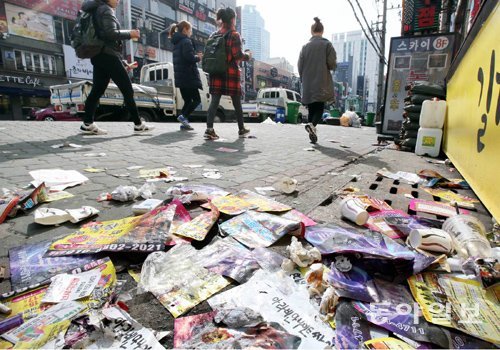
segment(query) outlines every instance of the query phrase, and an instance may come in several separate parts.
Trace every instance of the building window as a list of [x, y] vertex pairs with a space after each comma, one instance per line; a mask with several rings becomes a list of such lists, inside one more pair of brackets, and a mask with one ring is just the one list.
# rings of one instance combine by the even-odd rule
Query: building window
[[49, 74], [57, 74], [56, 70], [55, 57], [53, 56], [42, 54], [29, 52], [25, 51], [15, 50], [16, 69], [21, 70], [40, 73]]

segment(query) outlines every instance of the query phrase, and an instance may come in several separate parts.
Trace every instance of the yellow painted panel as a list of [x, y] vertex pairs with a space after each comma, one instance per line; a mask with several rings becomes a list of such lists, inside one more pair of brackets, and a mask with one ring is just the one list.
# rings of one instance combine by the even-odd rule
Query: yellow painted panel
[[448, 105], [444, 137], [444, 149], [447, 155], [474, 190], [486, 207], [499, 222], [500, 220], [500, 108], [499, 104], [500, 94], [500, 6], [498, 2], [494, 9], [486, 20], [448, 83], [447, 92]]

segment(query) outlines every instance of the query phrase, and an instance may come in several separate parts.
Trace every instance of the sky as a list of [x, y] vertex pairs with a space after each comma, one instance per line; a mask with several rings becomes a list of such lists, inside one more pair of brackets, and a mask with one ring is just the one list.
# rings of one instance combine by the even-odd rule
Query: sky
[[[254, 5], [265, 21], [265, 27], [270, 33], [270, 57], [285, 57], [294, 67], [295, 72], [297, 72], [297, 61], [301, 48], [310, 39], [310, 28], [314, 21], [314, 17], [319, 17], [325, 28], [324, 37], [332, 41], [332, 33], [352, 31], [361, 29], [347, 0], [237, 0], [237, 6], [242, 6], [246, 4]], [[400, 36], [400, 9], [387, 10], [386, 58], [389, 49], [390, 37]], [[377, 21], [377, 6], [374, 0], [358, 0], [363, 10], [368, 23]], [[400, 6], [402, 0], [388, 0], [388, 8]], [[363, 21], [355, 0], [351, 0], [358, 13], [358, 17]], [[378, 0], [378, 5], [381, 14], [382, 1]]]

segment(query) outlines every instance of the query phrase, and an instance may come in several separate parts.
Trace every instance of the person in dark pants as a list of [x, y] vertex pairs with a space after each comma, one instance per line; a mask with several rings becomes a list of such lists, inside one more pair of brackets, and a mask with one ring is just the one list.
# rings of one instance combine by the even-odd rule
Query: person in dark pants
[[188, 130], [193, 130], [189, 123], [189, 118], [191, 114], [201, 102], [199, 91], [202, 87], [197, 62], [201, 61], [202, 57], [201, 53], [195, 54], [195, 48], [191, 38], [192, 32], [192, 27], [190, 23], [186, 21], [182, 21], [177, 24], [172, 24], [170, 28], [169, 35], [174, 46], [173, 55], [175, 86], [179, 88], [184, 101], [184, 105], [177, 119], [182, 124], [181, 129]]
[[325, 103], [334, 99], [334, 91], [331, 71], [336, 69], [336, 53], [331, 42], [323, 37], [324, 27], [319, 18], [315, 17], [314, 23], [311, 27], [311, 32], [312, 36], [307, 44], [302, 47], [298, 62], [298, 69], [300, 77], [302, 81], [302, 103], [307, 105], [309, 111], [308, 124], [304, 127], [309, 134], [311, 143], [317, 143], [317, 133], [316, 126], [321, 121], [324, 110]]
[[238, 65], [241, 60], [248, 61], [252, 56], [250, 51], [243, 52], [241, 46], [241, 41], [240, 34], [235, 31], [236, 15], [233, 9], [227, 8], [218, 10], [216, 18], [220, 28], [218, 32], [223, 34], [230, 32], [227, 36], [226, 41], [226, 47], [228, 67], [225, 75], [221, 76], [215, 75], [209, 75], [209, 88], [211, 96], [211, 100], [207, 117], [207, 128], [203, 137], [208, 140], [217, 140], [219, 137], [215, 132], [213, 127], [217, 109], [222, 95], [229, 95], [232, 100], [239, 129], [238, 133], [239, 137], [244, 137], [251, 131], [245, 128], [244, 124], [241, 100], [242, 92], [241, 85], [240, 70]]
[[83, 123], [80, 128], [83, 133], [90, 134], [106, 134], [107, 131], [98, 127], [94, 122], [95, 112], [97, 108], [99, 100], [104, 93], [111, 79], [117, 86], [120, 90], [123, 96], [125, 105], [132, 117], [134, 124], [134, 132], [145, 132], [153, 129], [153, 127], [145, 124], [139, 117], [138, 110], [134, 98], [134, 93], [132, 85], [126, 69], [121, 59], [122, 45], [122, 40], [133, 39], [137, 39], [141, 36], [139, 30], [121, 30], [120, 25], [115, 15], [115, 8], [118, 6], [119, 0], [86, 0], [82, 5], [82, 11], [93, 13], [98, 37], [103, 40], [104, 44], [102, 51], [91, 59], [93, 67], [93, 84], [92, 89], [85, 103], [85, 115]]

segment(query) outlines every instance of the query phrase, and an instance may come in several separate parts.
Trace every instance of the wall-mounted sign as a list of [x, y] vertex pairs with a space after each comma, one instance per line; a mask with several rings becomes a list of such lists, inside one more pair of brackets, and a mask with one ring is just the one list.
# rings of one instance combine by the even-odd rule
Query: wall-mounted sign
[[191, 15], [193, 15], [196, 7], [196, 3], [194, 1], [190, 0], [178, 0], [178, 9]]
[[22, 85], [29, 85], [34, 87], [41, 86], [42, 86], [42, 84], [39, 78], [35, 77], [27, 76], [24, 77], [20, 76], [4, 75], [0, 75], [0, 82], [4, 82]]
[[9, 0], [17, 5], [22, 6], [29, 9], [36, 9], [41, 12], [47, 13], [53, 15], [66, 18], [71, 20], [75, 20], [82, 3], [83, 3], [83, 0], [18, 0]]
[[200, 20], [202, 21], [206, 21], [208, 16], [208, 8], [199, 3], [197, 3], [195, 8], [194, 11], [194, 16]]
[[5, 9], [8, 22], [8, 29], [10, 34], [31, 38], [33, 39], [51, 42], [55, 42], [55, 31], [52, 16], [48, 15], [29, 9], [9, 4], [5, 4]]
[[413, 27], [413, 32], [432, 31], [439, 29], [439, 16], [441, 8], [441, 0], [414, 0]]
[[14, 60], [15, 58], [15, 56], [14, 51], [4, 51], [5, 59], [8, 60]]

